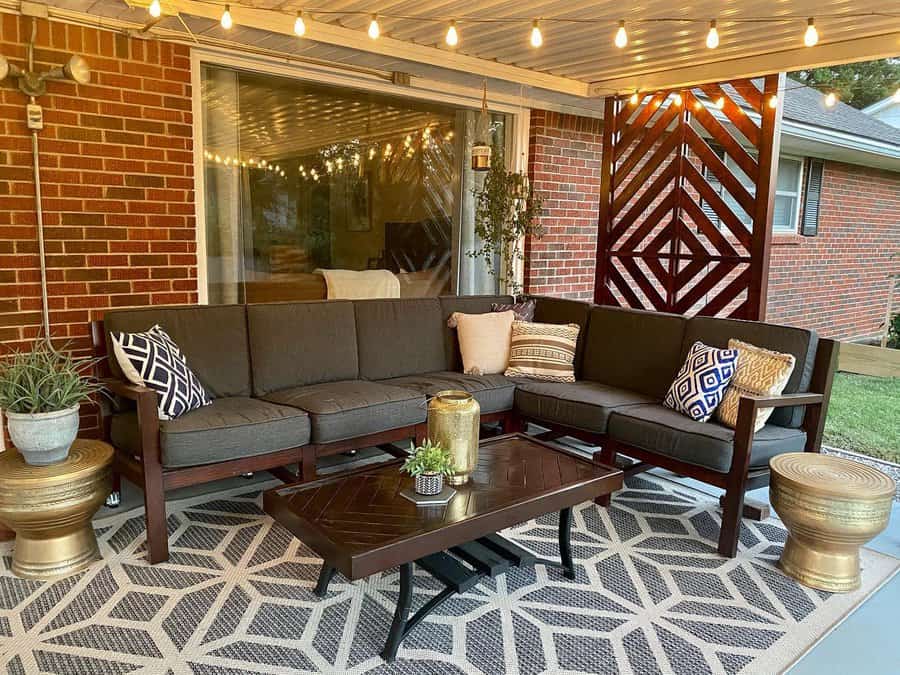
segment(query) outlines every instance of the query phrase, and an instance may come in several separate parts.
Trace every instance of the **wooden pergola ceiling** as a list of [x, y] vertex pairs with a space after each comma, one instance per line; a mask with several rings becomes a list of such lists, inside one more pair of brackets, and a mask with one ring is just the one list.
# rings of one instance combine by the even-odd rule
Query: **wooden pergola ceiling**
[[[834, 63], [900, 55], [900, 8], [895, 0], [700, 0], [675, 6], [668, 0], [648, 0], [641, 4], [605, 1], [563, 0], [496, 0], [474, 1], [424, 0], [414, 3], [402, 0], [340, 0], [318, 3], [323, 10], [358, 14], [319, 14], [302, 0], [245, 0], [231, 6], [236, 28], [245, 27], [292, 35], [292, 15], [302, 8], [307, 14], [307, 40], [510, 81], [581, 96], [599, 96], [636, 89], [660, 89]], [[194, 0], [162, 0], [164, 13], [178, 12], [213, 19], [220, 17], [222, 6]], [[807, 15], [815, 18], [822, 38], [817, 46], [809, 49], [801, 43]], [[529, 17], [542, 18], [544, 45], [536, 50], [529, 45]], [[716, 49], [705, 48], [706, 20], [717, 18], [722, 44]], [[628, 22], [629, 45], [621, 51], [612, 44], [618, 19]], [[459, 47], [451, 50], [443, 41], [449, 19], [456, 18], [460, 36]], [[378, 13], [383, 37], [372, 41], [365, 33], [372, 12]], [[733, 20], [780, 16], [797, 17], [788, 23], [737, 23]], [[467, 23], [464, 17], [523, 18], [521, 23]], [[697, 23], [639, 23], [641, 19], [667, 17], [699, 19]], [[553, 18], [610, 20], [601, 25], [553, 22]], [[146, 7], [150, 0], [128, 0], [129, 4]]]

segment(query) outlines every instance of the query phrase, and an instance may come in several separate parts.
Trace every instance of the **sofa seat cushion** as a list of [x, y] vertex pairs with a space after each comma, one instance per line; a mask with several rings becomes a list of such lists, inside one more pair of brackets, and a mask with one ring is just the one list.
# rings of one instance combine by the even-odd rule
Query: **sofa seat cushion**
[[609, 417], [612, 411], [622, 406], [631, 406], [649, 403], [655, 401], [651, 397], [631, 391], [614, 387], [591, 381], [581, 381], [573, 383], [565, 383], [529, 381], [516, 378], [519, 383], [515, 396], [516, 409], [523, 415], [538, 422], [542, 421], [596, 433], [606, 433]]
[[[210, 405], [186, 413], [175, 420], [160, 420], [160, 438], [162, 463], [167, 469], [208, 464], [273, 452], [305, 445], [310, 441], [310, 420], [304, 411], [249, 397], [227, 397], [214, 399]], [[136, 411], [113, 415], [110, 432], [113, 444], [133, 454], [139, 454], [139, 435]]]
[[482, 414], [486, 414], [511, 410], [513, 406], [516, 382], [502, 374], [486, 375], [470, 375], [449, 371], [442, 371], [428, 374], [407, 376], [383, 381], [383, 383], [412, 390], [426, 396], [431, 396], [441, 391], [450, 390], [461, 390], [471, 393], [479, 404]]
[[[698, 422], [659, 404], [650, 404], [619, 409], [613, 412], [609, 422], [608, 435], [617, 441], [674, 458], [695, 465], [726, 473], [730, 470], [733, 453], [734, 430], [712, 422]], [[772, 457], [782, 453], [804, 451], [806, 434], [803, 430], [767, 424], [755, 434], [751, 452], [750, 466], [754, 468], [765, 468]]]
[[265, 396], [265, 400], [307, 411], [310, 417], [312, 443], [324, 443], [357, 437], [412, 425], [424, 422], [426, 417], [425, 397], [413, 390], [365, 380], [346, 380], [285, 389]]

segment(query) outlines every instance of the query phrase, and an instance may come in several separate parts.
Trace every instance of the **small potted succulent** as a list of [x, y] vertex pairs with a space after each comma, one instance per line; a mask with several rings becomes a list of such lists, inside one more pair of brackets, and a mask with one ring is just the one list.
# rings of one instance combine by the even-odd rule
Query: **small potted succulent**
[[102, 386], [92, 375], [96, 359], [76, 359], [64, 351], [58, 352], [45, 340], [39, 338], [29, 351], [16, 351], [0, 359], [0, 406], [7, 418], [10, 438], [28, 464], [39, 466], [49, 465], [65, 459], [78, 433], [80, 404], [91, 400], [92, 395], [102, 390]]
[[444, 477], [452, 475], [454, 468], [450, 452], [442, 447], [440, 443], [433, 443], [429, 438], [421, 446], [413, 447], [411, 443], [410, 455], [402, 466], [402, 470], [414, 477], [414, 489], [417, 494], [429, 496], [440, 494], [443, 489]]

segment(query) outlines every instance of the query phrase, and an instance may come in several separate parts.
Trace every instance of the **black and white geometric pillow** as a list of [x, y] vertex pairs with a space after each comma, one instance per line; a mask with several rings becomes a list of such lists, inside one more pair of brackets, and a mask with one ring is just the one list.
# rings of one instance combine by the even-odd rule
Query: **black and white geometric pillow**
[[155, 325], [145, 333], [111, 332], [116, 360], [128, 380], [135, 384], [148, 387], [158, 393], [158, 410], [160, 419], [174, 419], [186, 412], [211, 404], [211, 399], [196, 376], [189, 368], [185, 357], [177, 345], [159, 325]]

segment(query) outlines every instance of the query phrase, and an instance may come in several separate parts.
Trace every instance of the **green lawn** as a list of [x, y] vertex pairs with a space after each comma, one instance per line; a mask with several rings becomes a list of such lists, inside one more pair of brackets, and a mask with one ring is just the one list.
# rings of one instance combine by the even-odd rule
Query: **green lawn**
[[825, 429], [825, 444], [900, 463], [900, 378], [871, 377], [838, 372], [835, 377]]

